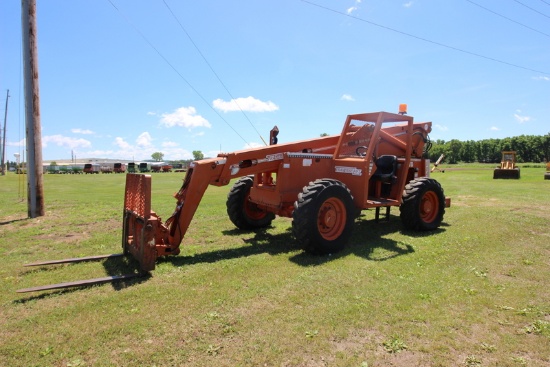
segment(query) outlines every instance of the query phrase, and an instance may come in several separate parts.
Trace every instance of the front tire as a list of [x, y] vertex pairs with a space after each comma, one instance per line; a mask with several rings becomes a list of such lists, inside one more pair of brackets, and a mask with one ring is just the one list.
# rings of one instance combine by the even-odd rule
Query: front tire
[[351, 193], [343, 183], [337, 180], [329, 179], [319, 179], [303, 189], [294, 205], [293, 220], [293, 233], [297, 241], [306, 252], [317, 254], [326, 254], [340, 251], [344, 248], [352, 233], [355, 209]]
[[403, 224], [406, 229], [415, 230], [433, 230], [438, 228], [442, 221], [445, 210], [445, 198], [443, 190], [441, 186], [436, 180], [426, 177], [422, 177], [409, 182], [405, 187], [400, 208], [400, 216]]
[[247, 176], [239, 179], [230, 190], [226, 203], [228, 216], [235, 226], [243, 230], [249, 230], [266, 227], [270, 225], [275, 216], [273, 213], [263, 210], [249, 200], [249, 196], [250, 190], [253, 185], [253, 176]]

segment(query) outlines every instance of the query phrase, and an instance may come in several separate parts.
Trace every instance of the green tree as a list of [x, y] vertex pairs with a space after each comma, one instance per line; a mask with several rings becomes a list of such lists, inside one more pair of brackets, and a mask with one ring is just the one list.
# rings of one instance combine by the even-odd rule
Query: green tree
[[546, 162], [550, 162], [550, 133], [548, 133], [548, 134], [542, 137], [542, 143], [543, 155], [545, 161], [546, 159]]
[[463, 143], [456, 139], [454, 139], [449, 142], [446, 143], [448, 149], [446, 154], [446, 158], [450, 164], [455, 164], [456, 162], [457, 164], [460, 159], [460, 152], [462, 148]]
[[475, 150], [476, 145], [475, 141], [471, 140], [469, 140], [464, 142], [461, 148], [460, 155], [460, 160], [467, 163], [475, 162], [476, 158], [476, 148]]
[[436, 162], [442, 154], [447, 154], [447, 149], [443, 140], [436, 140], [436, 141], [432, 143], [432, 147], [429, 153], [429, 157], [432, 162]]
[[151, 155], [152, 159], [158, 162], [162, 161], [164, 156], [164, 154], [160, 152], [156, 152]]
[[499, 163], [501, 159], [501, 151], [517, 151], [517, 162], [530, 162], [537, 163], [550, 160], [550, 133], [544, 136], [524, 135], [513, 137], [508, 137], [501, 139], [485, 139], [477, 141], [470, 140], [466, 141], [461, 141], [454, 139], [450, 141], [438, 140], [432, 141], [432, 147], [429, 153], [429, 157], [432, 161], [436, 161], [441, 154], [445, 154], [445, 161], [451, 164], [461, 162]]
[[204, 154], [199, 150], [197, 150], [192, 152], [193, 155], [195, 160], [200, 160], [204, 159]]

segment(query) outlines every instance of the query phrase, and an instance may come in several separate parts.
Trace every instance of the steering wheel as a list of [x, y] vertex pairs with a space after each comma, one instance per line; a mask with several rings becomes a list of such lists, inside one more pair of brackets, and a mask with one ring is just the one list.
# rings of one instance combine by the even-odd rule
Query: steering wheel
[[[366, 151], [367, 153], [368, 147], [366, 146], [360, 146], [356, 148], [356, 153], [357, 155], [362, 157], [366, 156]], [[364, 150], [364, 152], [361, 152], [361, 150]]]

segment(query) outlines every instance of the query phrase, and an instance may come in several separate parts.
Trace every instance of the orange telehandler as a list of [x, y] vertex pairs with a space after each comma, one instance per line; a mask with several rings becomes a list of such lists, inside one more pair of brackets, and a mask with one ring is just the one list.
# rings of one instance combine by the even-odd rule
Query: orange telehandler
[[[151, 176], [146, 174], [127, 174], [123, 215], [122, 245], [124, 254], [131, 254], [139, 262], [141, 271], [146, 272], [153, 270], [158, 257], [179, 254], [181, 244], [205, 191], [209, 185], [226, 186], [234, 179], [238, 179], [229, 191], [226, 205], [229, 218], [237, 228], [251, 230], [269, 226], [276, 215], [292, 218], [292, 230], [295, 238], [305, 251], [318, 254], [326, 254], [341, 250], [350, 237], [355, 219], [362, 209], [375, 209], [377, 219], [380, 208], [386, 208], [386, 217], [391, 207], [399, 207], [403, 227], [412, 230], [432, 230], [440, 227], [446, 207], [450, 206], [450, 199], [445, 197], [441, 185], [429, 176], [431, 162], [423, 157], [424, 150], [430, 146], [428, 134], [431, 130], [431, 122], [413, 123], [413, 117], [406, 115], [406, 105], [401, 105], [399, 114], [380, 112], [348, 115], [340, 135], [329, 136], [276, 145], [278, 129], [272, 130], [271, 146], [220, 154], [215, 158], [196, 161], [190, 165], [180, 189], [174, 196], [176, 200], [175, 210], [165, 222], [151, 209]], [[52, 289], [40, 287], [32, 290]]]

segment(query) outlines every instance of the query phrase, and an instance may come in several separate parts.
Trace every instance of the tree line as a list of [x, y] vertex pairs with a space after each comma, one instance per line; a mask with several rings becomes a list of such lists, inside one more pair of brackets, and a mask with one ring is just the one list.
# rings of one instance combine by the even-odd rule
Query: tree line
[[440, 140], [432, 141], [432, 146], [428, 153], [430, 160], [435, 161], [439, 158], [441, 154], [445, 154], [445, 163], [454, 164], [459, 162], [470, 163], [478, 162], [481, 163], [499, 163], [501, 160], [501, 151], [516, 151], [516, 158], [519, 163], [526, 162], [538, 163], [550, 161], [550, 133], [544, 136], [528, 135], [523, 135], [515, 137], [499, 139], [487, 139], [476, 141], [472, 140], [462, 141], [454, 139], [449, 141]]

